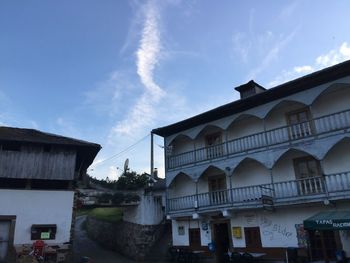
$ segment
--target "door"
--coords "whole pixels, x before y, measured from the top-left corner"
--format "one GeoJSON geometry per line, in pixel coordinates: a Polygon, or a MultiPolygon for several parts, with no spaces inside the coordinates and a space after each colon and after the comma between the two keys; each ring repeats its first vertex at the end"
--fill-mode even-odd
{"type": "Polygon", "coordinates": [[[299,179],[297,183],[299,194],[302,195],[321,193],[323,192],[323,182],[321,176],[321,170],[319,161],[314,158],[310,156],[309,157],[305,157],[294,159],[294,166],[296,178],[299,179]]]}
{"type": "Polygon", "coordinates": [[[224,257],[225,253],[227,253],[230,246],[229,237],[229,227],[228,223],[215,223],[214,226],[214,238],[216,246],[216,250],[215,252],[216,258],[216,262],[219,263],[224,263],[224,257]]]}
{"type": "Polygon", "coordinates": [[[194,228],[193,229],[189,229],[189,244],[191,249],[194,250],[199,250],[201,246],[201,245],[200,228],[194,228]]]}
{"type": "Polygon", "coordinates": [[[210,177],[208,177],[209,190],[210,200],[210,204],[212,205],[216,205],[223,204],[227,203],[227,195],[226,176],[224,175],[219,175],[210,177]]]}
{"type": "Polygon", "coordinates": [[[261,238],[260,233],[260,228],[258,227],[245,227],[244,230],[246,246],[246,248],[253,249],[262,248],[261,238]]]}
{"type": "Polygon", "coordinates": [[[11,221],[9,220],[7,221],[0,221],[0,262],[6,262],[6,259],[10,243],[10,239],[11,221]]]}
{"type": "Polygon", "coordinates": [[[289,134],[291,139],[296,139],[308,136],[312,134],[312,127],[310,119],[310,113],[308,109],[301,109],[303,110],[294,111],[287,114],[287,119],[289,127],[289,134]]]}
{"type": "Polygon", "coordinates": [[[337,244],[340,242],[337,242],[336,236],[337,232],[331,230],[327,230],[323,231],[313,230],[314,231],[309,231],[310,243],[310,247],[312,259],[313,261],[318,260],[325,260],[323,261],[327,262],[330,260],[334,260],[335,258],[335,253],[337,249],[337,244]]]}

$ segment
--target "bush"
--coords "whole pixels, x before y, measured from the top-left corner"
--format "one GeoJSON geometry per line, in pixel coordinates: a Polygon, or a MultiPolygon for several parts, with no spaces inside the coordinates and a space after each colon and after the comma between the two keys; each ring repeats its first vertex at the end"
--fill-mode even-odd
{"type": "Polygon", "coordinates": [[[125,203],[136,202],[140,201],[140,197],[138,195],[134,194],[128,194],[126,195],[125,195],[124,199],[125,203]]]}

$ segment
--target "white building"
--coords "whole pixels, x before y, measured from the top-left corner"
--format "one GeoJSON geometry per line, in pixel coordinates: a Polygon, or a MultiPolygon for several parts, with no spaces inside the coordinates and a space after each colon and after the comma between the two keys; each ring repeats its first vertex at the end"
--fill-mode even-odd
{"type": "MultiPolygon", "coordinates": [[[[76,181],[81,179],[86,173],[86,169],[92,162],[100,149],[100,145],[47,133],[41,132],[36,130],[5,127],[0,127],[0,262],[7,262],[8,252],[15,248],[18,253],[28,250],[35,240],[43,240],[48,245],[59,247],[71,243],[74,223],[74,202],[76,181]]],[[[50,252],[54,252],[52,247],[50,252]]]]}
{"type": "Polygon", "coordinates": [[[171,125],[153,130],[153,133],[165,138],[166,155],[167,215],[172,221],[174,246],[206,250],[210,242],[215,242],[217,261],[221,262],[221,256],[229,248],[234,250],[265,253],[272,258],[283,258],[287,247],[297,247],[300,255],[304,254],[315,260],[334,258],[336,250],[343,249],[350,257],[350,145],[350,60],[267,90],[252,81],[237,88],[241,95],[241,99],[171,125]]]}

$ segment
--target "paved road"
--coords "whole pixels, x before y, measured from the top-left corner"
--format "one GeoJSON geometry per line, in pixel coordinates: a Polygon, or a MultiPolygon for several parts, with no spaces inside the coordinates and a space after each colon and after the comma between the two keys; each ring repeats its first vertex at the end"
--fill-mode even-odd
{"type": "Polygon", "coordinates": [[[92,258],[94,263],[135,263],[137,262],[128,259],[117,253],[103,248],[93,241],[88,238],[86,232],[82,228],[82,224],[85,219],[85,215],[77,218],[75,228],[75,232],[74,249],[73,247],[74,252],[74,256],[75,262],[79,262],[79,259],[83,256],[87,256],[92,258]]]}

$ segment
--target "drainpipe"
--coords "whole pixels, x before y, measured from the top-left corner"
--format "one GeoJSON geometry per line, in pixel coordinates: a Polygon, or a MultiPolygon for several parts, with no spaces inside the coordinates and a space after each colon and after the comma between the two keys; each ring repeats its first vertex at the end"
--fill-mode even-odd
{"type": "MultiPolygon", "coordinates": [[[[153,180],[154,178],[154,173],[153,175],[154,171],[154,144],[153,140],[154,135],[151,131],[151,145],[150,160],[150,175],[153,180]]],[[[166,151],[166,148],[164,148],[164,151],[166,151]]]]}

